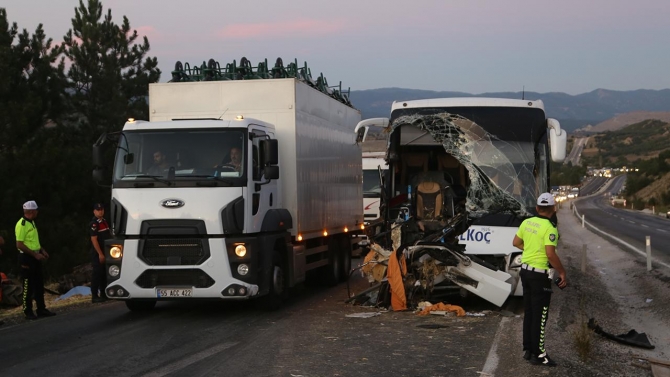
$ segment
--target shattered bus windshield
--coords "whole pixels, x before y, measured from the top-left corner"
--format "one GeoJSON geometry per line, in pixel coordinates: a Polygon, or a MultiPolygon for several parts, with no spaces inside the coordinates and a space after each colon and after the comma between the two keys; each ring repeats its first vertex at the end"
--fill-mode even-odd
{"type": "Polygon", "coordinates": [[[544,112],[538,109],[463,107],[464,108],[412,109],[393,111],[391,126],[393,130],[403,126],[408,126],[419,130],[417,135],[409,135],[401,136],[401,146],[410,147],[428,142],[423,138],[426,134],[430,135],[430,142],[440,144],[449,155],[453,157],[467,169],[468,181],[466,207],[472,217],[479,217],[492,212],[511,211],[526,217],[535,205],[535,199],[538,194],[547,190],[546,126],[544,112]]]}

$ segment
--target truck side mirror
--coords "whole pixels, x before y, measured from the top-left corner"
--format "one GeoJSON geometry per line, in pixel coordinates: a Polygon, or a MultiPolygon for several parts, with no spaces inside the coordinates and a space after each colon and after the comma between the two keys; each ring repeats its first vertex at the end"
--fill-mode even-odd
{"type": "Polygon", "coordinates": [[[364,142],[368,131],[368,127],[363,127],[359,128],[356,134],[356,143],[360,143],[364,142]]]}
{"type": "Polygon", "coordinates": [[[567,132],[561,129],[560,124],[556,119],[549,118],[547,121],[547,126],[549,129],[549,140],[551,153],[551,157],[552,161],[557,162],[563,162],[566,156],[567,132]]]}
{"type": "Polygon", "coordinates": [[[124,156],[124,163],[127,165],[131,165],[134,161],[134,155],[133,153],[129,153],[125,155],[124,156]]]}
{"type": "Polygon", "coordinates": [[[93,180],[97,183],[101,183],[104,179],[104,169],[103,169],[99,167],[95,167],[93,170],[92,174],[93,180]]]}
{"type": "Polygon", "coordinates": [[[278,143],[276,139],[263,139],[265,140],[260,140],[259,144],[261,152],[261,160],[262,166],[274,165],[278,165],[278,143]]]}
{"type": "Polygon", "coordinates": [[[270,165],[272,166],[266,166],[264,169],[264,177],[268,180],[274,180],[279,178],[279,167],[275,165],[270,165]]]}
{"type": "Polygon", "coordinates": [[[103,146],[97,143],[93,145],[92,150],[92,162],[94,167],[102,167],[104,166],[103,159],[103,146]]]}

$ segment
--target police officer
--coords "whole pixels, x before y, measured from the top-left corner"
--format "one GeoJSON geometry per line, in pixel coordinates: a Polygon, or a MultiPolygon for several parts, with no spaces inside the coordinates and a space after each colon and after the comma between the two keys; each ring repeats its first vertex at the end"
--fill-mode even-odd
{"type": "Polygon", "coordinates": [[[107,300],[105,292],[106,282],[106,274],[104,270],[105,262],[104,247],[105,241],[111,237],[109,225],[104,217],[104,207],[102,203],[96,203],[93,207],[93,212],[94,216],[89,225],[89,231],[92,245],[90,252],[92,270],[91,291],[93,304],[107,300]]]}
{"type": "Polygon", "coordinates": [[[15,227],[16,243],[17,249],[20,251],[19,260],[21,267],[21,277],[23,284],[23,309],[26,320],[33,320],[42,317],[47,317],[57,315],[46,309],[44,298],[44,284],[41,263],[49,259],[49,254],[42,248],[40,243],[37,229],[34,221],[37,216],[38,211],[38,207],[35,201],[29,201],[23,204],[23,209],[24,215],[17,223],[15,227]],[[36,314],[32,311],[32,302],[34,298],[37,307],[36,314]]]}
{"type": "Polygon", "coordinates": [[[534,365],[556,366],[555,362],[549,358],[545,348],[545,336],[548,313],[552,290],[551,280],[549,278],[549,270],[552,266],[558,273],[560,277],[558,285],[561,289],[567,286],[566,273],[556,252],[556,247],[559,235],[555,223],[550,220],[555,213],[555,201],[552,195],[548,193],[542,193],[537,200],[537,216],[529,218],[523,221],[513,241],[513,246],[523,250],[520,274],[523,290],[523,295],[525,311],[523,326],[523,340],[524,358],[534,365]]]}

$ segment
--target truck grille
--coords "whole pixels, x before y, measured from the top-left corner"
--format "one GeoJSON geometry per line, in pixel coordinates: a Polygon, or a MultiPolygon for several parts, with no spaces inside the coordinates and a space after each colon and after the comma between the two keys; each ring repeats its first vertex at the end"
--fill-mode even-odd
{"type": "Polygon", "coordinates": [[[170,265],[198,265],[205,261],[209,256],[209,248],[203,246],[203,239],[187,238],[183,238],[173,239],[147,239],[142,241],[140,257],[144,261],[150,265],[159,265],[163,266],[170,265]]]}
{"type": "Polygon", "coordinates": [[[199,269],[166,269],[162,270],[147,270],[140,275],[135,282],[140,288],[154,288],[158,286],[179,286],[201,288],[211,287],[215,283],[213,279],[203,271],[199,269]]]}

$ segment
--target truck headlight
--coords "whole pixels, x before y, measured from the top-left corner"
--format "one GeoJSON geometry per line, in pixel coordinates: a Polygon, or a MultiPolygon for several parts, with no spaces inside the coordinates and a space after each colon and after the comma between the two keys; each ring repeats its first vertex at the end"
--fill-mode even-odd
{"type": "Polygon", "coordinates": [[[110,250],[110,256],[115,259],[118,259],[122,257],[122,252],[123,246],[121,245],[113,245],[110,250]]]}
{"type": "Polygon", "coordinates": [[[235,254],[239,257],[243,257],[246,255],[247,251],[247,250],[245,246],[246,245],[240,244],[235,247],[235,254]]]}
{"type": "Polygon", "coordinates": [[[120,271],[120,269],[118,265],[111,265],[108,270],[109,275],[113,277],[115,277],[119,275],[120,271]]]}
{"type": "Polygon", "coordinates": [[[242,276],[246,275],[249,271],[249,269],[248,265],[244,264],[240,264],[237,269],[238,274],[242,275],[242,276]]]}

